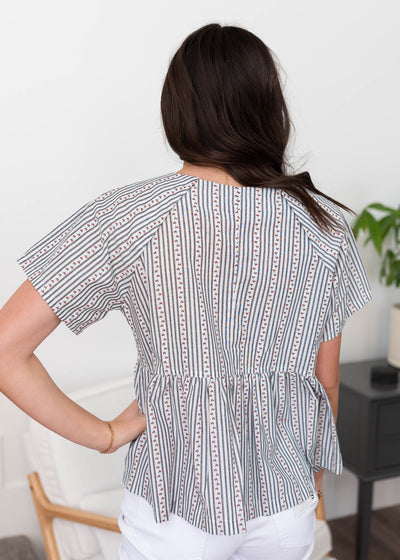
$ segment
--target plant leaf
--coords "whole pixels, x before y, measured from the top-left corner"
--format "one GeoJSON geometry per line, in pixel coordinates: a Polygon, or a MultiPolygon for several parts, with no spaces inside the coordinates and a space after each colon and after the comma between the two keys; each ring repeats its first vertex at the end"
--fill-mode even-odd
{"type": "Polygon", "coordinates": [[[366,211],[366,220],[371,238],[378,253],[381,255],[382,251],[382,238],[380,225],[373,215],[370,212],[366,211]]]}
{"type": "Polygon", "coordinates": [[[397,211],[396,209],[386,206],[380,203],[372,203],[368,205],[367,208],[372,208],[383,211],[386,211],[392,214],[392,213],[396,213],[397,211]]]}
{"type": "Polygon", "coordinates": [[[396,225],[396,218],[397,217],[392,214],[387,216],[386,216],[379,220],[379,224],[381,229],[381,234],[382,240],[385,239],[390,230],[396,225]]]}
{"type": "Polygon", "coordinates": [[[387,254],[388,258],[389,270],[388,274],[386,278],[386,286],[389,286],[393,284],[395,277],[395,262],[394,255],[393,251],[389,250],[388,249],[387,254]]]}
{"type": "Polygon", "coordinates": [[[354,222],[352,226],[351,226],[355,239],[357,239],[361,226],[361,220],[359,216],[354,222]]]}

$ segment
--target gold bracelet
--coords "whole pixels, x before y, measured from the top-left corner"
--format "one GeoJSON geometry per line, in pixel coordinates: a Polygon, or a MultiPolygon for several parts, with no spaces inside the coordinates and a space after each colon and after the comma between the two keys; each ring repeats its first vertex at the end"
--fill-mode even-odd
{"type": "Polygon", "coordinates": [[[106,450],[102,451],[99,452],[103,454],[106,453],[107,453],[112,446],[113,445],[114,437],[114,431],[110,422],[108,421],[104,421],[108,426],[110,430],[111,434],[111,437],[109,445],[106,450]]]}

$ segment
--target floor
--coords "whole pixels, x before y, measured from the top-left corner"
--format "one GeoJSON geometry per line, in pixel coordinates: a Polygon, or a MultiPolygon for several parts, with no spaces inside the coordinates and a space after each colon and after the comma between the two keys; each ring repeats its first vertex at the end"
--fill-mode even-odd
{"type": "Polygon", "coordinates": [[[23,535],[15,535],[17,536],[6,537],[0,539],[0,560],[36,560],[37,558],[35,554],[31,543],[27,536],[23,535]]]}
{"type": "MultiPolygon", "coordinates": [[[[371,512],[370,544],[368,560],[400,560],[400,505],[378,509],[371,512]]],[[[332,535],[333,548],[330,554],[339,560],[351,560],[355,559],[356,544],[356,527],[357,515],[352,515],[329,521],[328,522],[332,535]]]]}

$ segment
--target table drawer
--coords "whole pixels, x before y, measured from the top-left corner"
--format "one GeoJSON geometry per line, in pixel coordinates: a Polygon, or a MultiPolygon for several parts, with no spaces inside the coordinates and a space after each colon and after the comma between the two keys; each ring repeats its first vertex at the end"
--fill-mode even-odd
{"type": "Polygon", "coordinates": [[[388,403],[382,404],[378,406],[378,414],[377,419],[378,423],[377,430],[378,436],[400,435],[400,401],[395,403],[388,403]]]}
{"type": "Polygon", "coordinates": [[[382,437],[378,440],[376,448],[375,461],[375,468],[379,469],[400,466],[400,435],[393,436],[386,436],[382,437]]]}

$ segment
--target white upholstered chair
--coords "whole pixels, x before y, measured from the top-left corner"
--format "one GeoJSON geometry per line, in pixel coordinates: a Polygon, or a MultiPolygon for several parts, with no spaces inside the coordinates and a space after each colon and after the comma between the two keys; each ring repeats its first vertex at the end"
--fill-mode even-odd
{"type": "MultiPolygon", "coordinates": [[[[32,419],[29,419],[28,430],[24,435],[24,444],[31,470],[28,477],[47,555],[49,560],[118,560],[118,548],[121,537],[117,521],[124,492],[122,480],[125,454],[128,446],[124,446],[112,454],[101,454],[94,450],[76,444],[54,433],[32,419]]],[[[69,393],[70,398],[100,418],[107,419],[117,416],[135,397],[133,386],[133,376],[128,376],[69,393]]]]}

